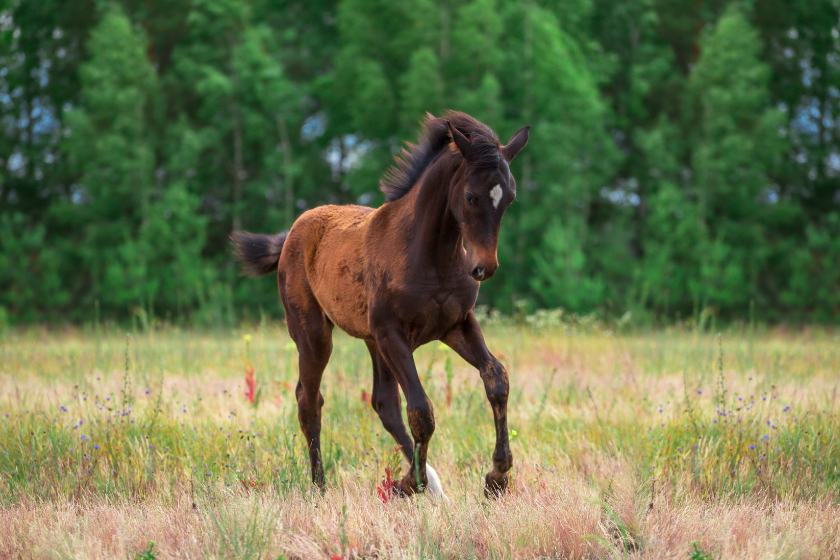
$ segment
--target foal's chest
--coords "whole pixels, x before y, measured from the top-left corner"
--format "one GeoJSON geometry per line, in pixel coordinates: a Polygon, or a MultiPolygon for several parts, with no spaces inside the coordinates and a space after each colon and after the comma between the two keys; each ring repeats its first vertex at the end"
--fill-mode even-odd
{"type": "Polygon", "coordinates": [[[410,328],[415,345],[418,346],[434,340],[438,340],[456,325],[462,322],[474,307],[478,291],[478,283],[468,279],[470,281],[440,285],[435,289],[419,289],[412,294],[413,306],[410,321],[410,328]]]}

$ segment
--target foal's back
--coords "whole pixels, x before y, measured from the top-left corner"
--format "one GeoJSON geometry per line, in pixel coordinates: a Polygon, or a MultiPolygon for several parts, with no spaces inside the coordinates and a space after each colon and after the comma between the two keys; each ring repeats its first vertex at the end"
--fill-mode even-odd
{"type": "Polygon", "coordinates": [[[375,209],[359,206],[341,206],[327,205],[310,210],[301,215],[291,228],[283,248],[279,269],[279,282],[285,305],[308,309],[307,315],[317,312],[311,307],[315,302],[328,320],[352,336],[367,339],[371,338],[367,320],[368,298],[365,291],[364,270],[365,263],[364,246],[365,236],[375,209]]]}

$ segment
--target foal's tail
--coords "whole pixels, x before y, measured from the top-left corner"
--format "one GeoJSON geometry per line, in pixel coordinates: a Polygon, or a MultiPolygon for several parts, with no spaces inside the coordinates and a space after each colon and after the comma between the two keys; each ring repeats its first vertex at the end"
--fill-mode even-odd
{"type": "Polygon", "coordinates": [[[230,237],[235,258],[243,264],[243,273],[249,276],[256,277],[270,274],[277,271],[283,245],[289,232],[284,232],[272,235],[255,234],[242,231],[233,232],[230,237]]]}

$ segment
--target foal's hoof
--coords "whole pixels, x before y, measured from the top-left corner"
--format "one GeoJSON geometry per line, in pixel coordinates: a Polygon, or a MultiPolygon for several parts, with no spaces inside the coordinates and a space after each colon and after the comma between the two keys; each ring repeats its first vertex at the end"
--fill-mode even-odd
{"type": "Polygon", "coordinates": [[[427,478],[427,485],[418,488],[417,482],[415,477],[408,475],[395,482],[391,490],[394,497],[407,497],[416,494],[423,493],[434,500],[441,499],[446,502],[450,501],[443,491],[437,472],[427,464],[426,468],[427,478]]]}
{"type": "Polygon", "coordinates": [[[484,494],[487,499],[497,499],[502,497],[505,493],[508,483],[508,473],[502,474],[491,471],[485,476],[484,494]]]}
{"type": "Polygon", "coordinates": [[[419,491],[415,477],[409,474],[408,474],[403,477],[394,483],[392,490],[393,495],[399,497],[408,497],[420,492],[419,491]]]}

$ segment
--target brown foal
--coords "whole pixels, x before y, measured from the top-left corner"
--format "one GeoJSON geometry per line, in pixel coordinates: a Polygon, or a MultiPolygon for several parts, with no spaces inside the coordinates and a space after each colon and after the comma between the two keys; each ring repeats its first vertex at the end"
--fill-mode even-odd
{"type": "Polygon", "coordinates": [[[504,147],[490,128],[462,112],[447,112],[442,119],[427,115],[418,145],[407,146],[380,184],[387,201],[378,209],[356,206],[322,206],[303,213],[289,231],[271,236],[239,232],[231,234],[235,252],[248,274],[257,276],[276,272],[288,327],[299,353],[299,381],[296,389],[300,425],[308,443],[313,484],[324,487],[324,476],[320,448],[321,410],[324,400],[320,392],[321,378],[331,354],[333,325],[366,342],[373,364],[372,406],[411,464],[409,472],[394,487],[406,496],[424,490],[429,483],[426,464],[428,446],[435,428],[433,406],[421,385],[412,355],[417,347],[437,339],[444,342],[479,371],[494,417],[496,440],[490,473],[486,474],[484,492],[489,498],[504,493],[512,463],[507,424],[508,372],[487,348],[473,310],[481,281],[491,278],[498,268],[497,245],[502,216],[515,197],[516,186],[508,164],[527,142],[530,127],[521,128],[504,147]],[[402,420],[400,388],[405,396],[410,436],[402,420]]]}

